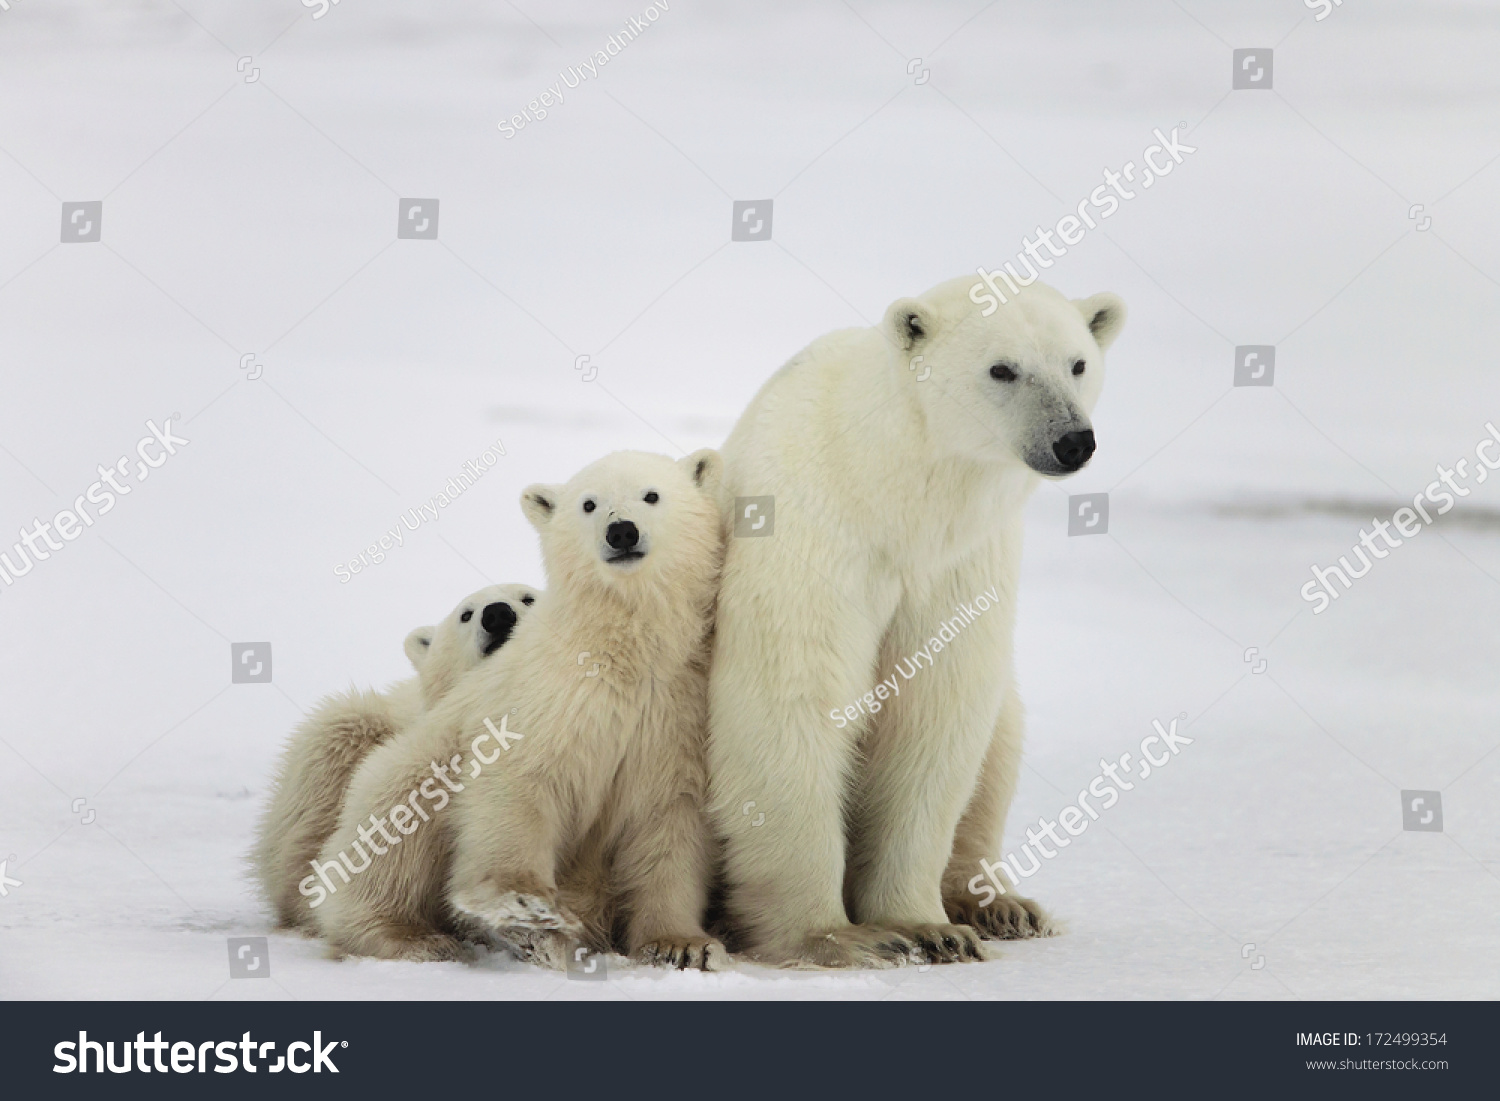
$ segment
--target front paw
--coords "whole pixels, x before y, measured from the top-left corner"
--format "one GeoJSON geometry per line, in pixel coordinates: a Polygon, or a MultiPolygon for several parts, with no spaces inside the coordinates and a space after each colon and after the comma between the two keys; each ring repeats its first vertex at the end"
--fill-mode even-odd
{"type": "Polygon", "coordinates": [[[453,908],[492,931],[501,932],[517,929],[539,931],[559,932],[575,937],[582,934],[583,927],[579,919],[556,901],[555,892],[538,887],[526,891],[503,887],[491,880],[486,880],[478,886],[455,892],[450,899],[453,908]]]}
{"type": "Polygon", "coordinates": [[[637,960],[656,966],[681,970],[723,971],[730,967],[730,955],[719,940],[704,935],[683,937],[665,936],[643,943],[633,955],[637,960]]]}
{"type": "Polygon", "coordinates": [[[1038,904],[1032,900],[1008,894],[998,896],[987,905],[981,906],[971,894],[944,898],[945,910],[951,922],[971,927],[986,940],[1011,940],[1055,936],[1062,931],[1038,904]]]}
{"type": "Polygon", "coordinates": [[[912,961],[922,964],[939,964],[981,961],[988,958],[980,937],[975,930],[965,925],[940,923],[924,923],[907,926],[899,925],[891,927],[912,944],[912,961]]]}
{"type": "Polygon", "coordinates": [[[915,946],[899,932],[887,927],[868,925],[846,925],[806,935],[798,942],[784,945],[768,944],[755,947],[748,953],[758,961],[793,969],[884,969],[901,967],[912,961],[915,946]]]}
{"type": "Polygon", "coordinates": [[[574,950],[574,942],[565,934],[557,931],[520,929],[513,927],[502,942],[516,960],[554,971],[565,971],[574,950]]]}
{"type": "Polygon", "coordinates": [[[404,939],[393,944],[390,958],[428,962],[470,962],[474,957],[474,949],[451,936],[436,933],[404,939]]]}

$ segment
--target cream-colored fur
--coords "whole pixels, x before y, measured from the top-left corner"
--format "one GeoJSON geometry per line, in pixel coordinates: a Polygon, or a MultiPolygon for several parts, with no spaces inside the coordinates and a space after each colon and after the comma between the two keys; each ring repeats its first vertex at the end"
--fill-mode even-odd
{"type": "Polygon", "coordinates": [[[1064,434],[1086,430],[1102,384],[1104,352],[1124,324],[1124,303],[1109,293],[1074,302],[1042,284],[1031,285],[984,318],[966,276],[892,305],[876,328],[835,332],[811,344],[766,383],[724,444],[726,508],[738,497],[775,496],[773,535],[729,539],[719,604],[712,678],[709,756],[714,820],[725,845],[728,913],[753,955],[773,962],[822,966],[890,966],[915,956],[942,961],[983,958],[982,938],[1037,934],[1051,928],[1041,909],[1008,893],[982,912],[966,888],[983,854],[995,860],[1020,761],[1023,720],[1012,677],[1012,641],[1025,501],[1043,478],[1068,472],[1053,446],[1064,434]],[[876,712],[838,723],[830,714],[856,702],[986,589],[995,593],[995,605],[964,626],[876,712]]]}
{"type": "Polygon", "coordinates": [[[704,817],[707,654],[722,543],[716,493],[721,472],[718,454],[704,450],[679,461],[628,451],[595,462],[563,486],[533,486],[523,494],[523,510],[540,533],[549,588],[506,652],[468,676],[407,735],[375,752],[355,776],[341,824],[320,859],[355,851],[359,826],[401,804],[423,810],[426,821],[401,816],[402,836],[346,884],[340,883],[316,914],[324,934],[337,951],[393,958],[461,958],[464,938],[493,939],[542,964],[560,967],[574,942],[596,951],[615,949],[670,966],[716,968],[727,962],[723,947],[701,928],[712,855],[704,817]],[[637,526],[645,557],[611,562],[610,525],[627,521],[637,526]]]}
{"type": "Polygon", "coordinates": [[[254,877],[273,910],[278,928],[314,929],[307,897],[297,889],[309,872],[309,864],[335,829],[349,778],[370,751],[412,726],[421,713],[442,697],[462,675],[505,641],[506,632],[489,632],[483,624],[486,607],[503,602],[519,620],[529,614],[539,591],[524,585],[487,586],[465,598],[439,625],[412,630],[403,647],[417,674],[383,691],[353,689],[325,698],[294,731],[282,753],[251,856],[254,877]]]}

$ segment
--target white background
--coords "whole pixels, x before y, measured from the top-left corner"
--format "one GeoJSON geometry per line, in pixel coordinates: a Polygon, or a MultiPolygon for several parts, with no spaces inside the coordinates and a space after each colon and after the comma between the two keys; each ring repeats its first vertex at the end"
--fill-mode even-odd
{"type": "Polygon", "coordinates": [[[345,0],[318,20],[295,0],[10,0],[0,33],[0,541],[67,506],[156,421],[180,413],[190,444],[87,531],[0,595],[0,855],[14,884],[0,901],[0,997],[1436,998],[1500,995],[1499,496],[1491,480],[1318,615],[1298,596],[1300,585],[1477,444],[1499,414],[1500,11],[1486,4],[1347,1],[1320,23],[1301,2],[672,3],[655,24],[544,119],[509,140],[496,128],[646,5],[345,0]],[[662,974],[614,961],[608,983],[581,983],[492,959],[475,966],[325,961],[316,941],[271,937],[271,982],[228,979],[225,938],[268,933],[242,863],[279,743],[321,694],[405,675],[401,638],[485,582],[543,580],[517,493],[620,447],[682,453],[718,442],[769,373],[821,332],[876,321],[890,301],[981,265],[995,267],[1178,122],[1197,151],[1055,263],[1046,280],[1072,296],[1115,290],[1131,307],[1095,418],[1101,449],[1085,473],[1039,490],[1030,509],[1018,646],[1030,738],[1007,846],[1165,720],[1185,712],[1192,742],[1027,883],[1069,933],[1011,946],[993,963],[876,974],[662,974]],[[333,573],[498,437],[508,455],[435,523],[346,584],[333,573]],[[733,199],[775,198],[772,242],[729,243],[733,199]],[[1110,491],[1108,535],[1068,538],[1067,494],[1110,491]],[[103,199],[102,242],[59,245],[61,202],[103,199]],[[1274,48],[1274,88],[1229,93],[1233,48],[1274,48]],[[439,241],[395,240],[400,197],[440,198],[439,241]],[[230,685],[230,642],[270,640],[273,684],[230,685]],[[1232,388],[1234,345],[1276,345],[1274,388],[1232,388]],[[1403,832],[1400,790],[1440,790],[1445,832],[1403,832]]]}

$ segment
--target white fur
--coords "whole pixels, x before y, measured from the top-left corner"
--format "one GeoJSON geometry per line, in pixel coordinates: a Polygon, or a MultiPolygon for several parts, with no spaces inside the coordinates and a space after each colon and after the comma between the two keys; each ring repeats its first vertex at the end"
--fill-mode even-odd
{"type": "Polygon", "coordinates": [[[425,709],[441,698],[461,675],[481,662],[492,637],[481,626],[485,606],[507,602],[520,620],[530,613],[539,591],[524,585],[487,586],[465,598],[439,625],[412,630],[403,647],[417,674],[381,692],[356,688],[325,698],[292,734],[281,755],[251,857],[254,875],[281,928],[314,929],[307,898],[299,893],[298,885],[309,873],[309,864],[334,830],[350,777],[369,752],[411,726],[425,709]]]}
{"type": "Polygon", "coordinates": [[[1124,303],[1107,293],[1073,303],[1042,283],[1032,285],[985,319],[968,297],[972,276],[892,304],[880,326],[825,335],[789,362],[761,389],[724,446],[726,508],[736,496],[775,495],[775,528],[771,537],[729,539],[721,591],[711,686],[710,761],[713,818],[725,844],[728,913],[754,955],[774,962],[827,966],[889,966],[915,954],[942,960],[983,957],[979,937],[1034,935],[1050,927],[1036,905],[1008,895],[981,911],[966,887],[982,856],[995,857],[1021,758],[1022,718],[1012,681],[1012,643],[1024,503],[1042,476],[1060,472],[1050,446],[1062,433],[1086,429],[1103,380],[1103,353],[1123,324],[1124,303]],[[874,716],[839,728],[828,714],[858,700],[986,588],[998,593],[998,606],[979,617],[874,716]],[[999,363],[1015,368],[1015,381],[999,381],[989,373],[999,363]]]}
{"type": "Polygon", "coordinates": [[[509,648],[462,680],[409,734],[373,753],[353,781],[342,821],[322,860],[357,842],[357,825],[405,801],[424,784],[443,797],[433,780],[436,764],[457,762],[452,809],[418,795],[430,817],[320,906],[317,920],[336,951],[396,958],[456,958],[466,937],[496,939],[528,958],[557,967],[573,937],[599,952],[615,947],[653,962],[712,968],[724,963],[724,949],[702,929],[711,851],[704,819],[707,655],[722,542],[716,494],[721,470],[717,453],[703,450],[678,462],[660,456],[625,451],[595,462],[563,486],[533,486],[523,493],[523,510],[539,532],[550,587],[509,648]],[[645,558],[610,563],[609,526],[627,520],[638,526],[645,558]],[[488,737],[486,721],[518,738],[503,752],[488,737]]]}

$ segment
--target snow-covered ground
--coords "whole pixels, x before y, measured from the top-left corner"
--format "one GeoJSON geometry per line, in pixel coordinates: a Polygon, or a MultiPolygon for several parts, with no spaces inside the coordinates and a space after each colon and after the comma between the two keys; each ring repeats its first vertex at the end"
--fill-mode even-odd
{"type": "Polygon", "coordinates": [[[0,537],[62,510],[169,414],[189,442],[80,536],[0,592],[0,996],[12,998],[1496,998],[1500,985],[1500,482],[1473,482],[1474,448],[1500,418],[1500,69],[1500,9],[1485,3],[1348,0],[1321,22],[1299,1],[709,3],[677,0],[602,69],[512,138],[497,128],[647,5],[344,0],[319,17],[295,0],[11,0],[0,27],[0,537]],[[1013,255],[1155,139],[1178,124],[1195,151],[1055,263],[1045,278],[1071,295],[1116,290],[1132,308],[1095,418],[1102,450],[1084,474],[1038,492],[1031,509],[1018,646],[1030,744],[1006,846],[1175,715],[1192,741],[1028,881],[1070,931],[985,964],[858,974],[664,974],[613,961],[607,983],[576,982],[493,958],[474,966],[325,961],[316,942],[272,935],[268,982],[229,978],[226,938],[268,934],[242,860],[280,740],[322,693],[403,676],[402,636],[486,581],[541,581],[537,547],[515,504],[519,489],[619,447],[681,452],[719,443],[752,393],[781,362],[822,331],[876,320],[890,300],[1013,255]],[[1318,616],[1298,594],[1304,582],[1463,457],[1473,492],[1318,616]],[[351,581],[334,573],[499,437],[507,455],[451,508],[351,581]],[[775,198],[771,242],[730,242],[731,201],[775,198]],[[61,203],[103,200],[100,242],[59,245],[61,203]],[[1109,492],[1108,534],[1068,537],[1068,494],[1109,492]],[[1233,49],[1274,49],[1273,88],[1230,92],[1233,49]],[[399,199],[440,199],[438,240],[396,240],[399,199]],[[1274,387],[1233,387],[1235,345],[1275,345],[1274,387]],[[231,684],[230,644],[270,641],[272,683],[231,684]],[[1403,830],[1403,790],[1441,793],[1442,832],[1403,830]]]}

